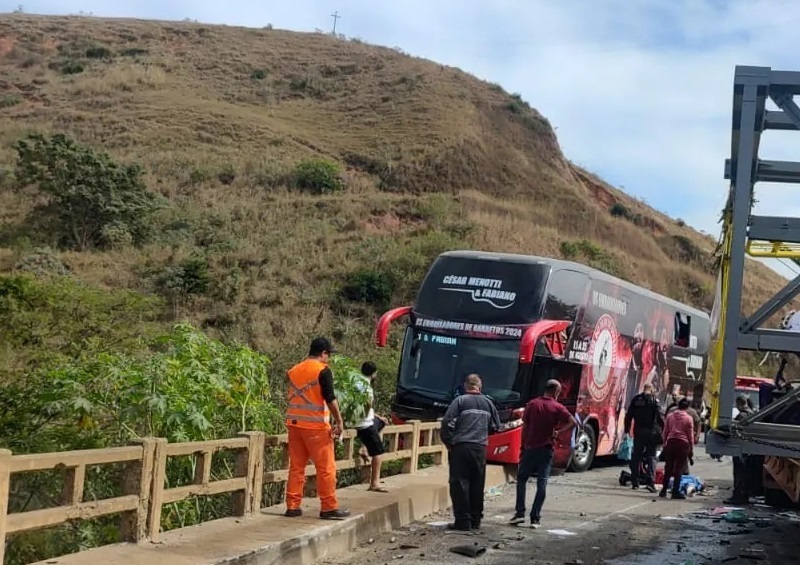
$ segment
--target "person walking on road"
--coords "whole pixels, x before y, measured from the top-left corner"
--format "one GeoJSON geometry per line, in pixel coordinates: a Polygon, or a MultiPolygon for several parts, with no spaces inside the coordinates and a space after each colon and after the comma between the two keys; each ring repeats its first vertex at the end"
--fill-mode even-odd
{"type": "Polygon", "coordinates": [[[363,446],[361,453],[362,459],[367,460],[366,454],[371,460],[371,474],[369,491],[378,492],[388,492],[380,486],[380,476],[382,459],[385,449],[380,433],[387,423],[386,419],[375,414],[374,407],[374,383],[377,376],[377,367],[372,361],[362,363],[361,371],[364,378],[364,385],[367,389],[369,397],[368,412],[364,420],[355,425],[356,433],[363,446]]]}
{"type": "Polygon", "coordinates": [[[501,426],[498,412],[492,401],[481,393],[482,382],[478,374],[469,374],[464,383],[464,394],[456,397],[449,406],[441,422],[441,437],[449,452],[449,486],[454,518],[454,522],[448,525],[448,529],[466,531],[480,528],[483,515],[486,466],[486,449],[489,434],[497,432],[501,426]]]}
{"type": "Polygon", "coordinates": [[[540,526],[541,513],[546,496],[547,483],[551,472],[553,459],[553,443],[562,433],[572,430],[578,423],[572,414],[557,400],[562,388],[558,380],[553,379],[547,382],[543,396],[532,399],[524,408],[522,435],[523,448],[517,474],[517,492],[515,513],[510,523],[516,525],[525,522],[527,482],[534,473],[537,477],[537,489],[530,516],[532,529],[540,526]]]}
{"type": "Polygon", "coordinates": [[[286,425],[288,433],[289,468],[286,489],[286,517],[298,517],[302,515],[301,505],[305,481],[305,468],[309,458],[313,462],[317,475],[317,489],[321,503],[320,519],[343,519],[350,515],[349,510],[339,508],[336,492],[336,468],[334,438],[340,436],[344,428],[343,420],[334,392],[333,375],[327,363],[334,349],[325,337],[318,337],[311,342],[308,357],[288,370],[288,405],[286,413],[286,425]],[[333,415],[333,427],[329,421],[333,415]]]}
{"type": "Polygon", "coordinates": [[[624,423],[624,435],[629,437],[632,423],[633,425],[633,438],[634,442],[630,462],[632,489],[638,489],[642,480],[650,492],[656,493],[655,482],[655,472],[657,461],[656,452],[657,446],[662,443],[661,433],[664,423],[658,403],[656,399],[653,385],[648,383],[644,385],[642,392],[633,398],[626,412],[624,423]],[[642,477],[641,469],[643,462],[647,472],[646,476],[642,477]]]}
{"type": "Polygon", "coordinates": [[[689,460],[693,455],[693,448],[695,436],[694,422],[691,416],[687,411],[690,405],[688,399],[684,398],[678,402],[678,407],[666,417],[663,434],[665,466],[665,470],[662,489],[658,496],[666,497],[670,478],[672,478],[672,499],[686,499],[685,495],[681,492],[680,488],[683,472],[689,460]]]}

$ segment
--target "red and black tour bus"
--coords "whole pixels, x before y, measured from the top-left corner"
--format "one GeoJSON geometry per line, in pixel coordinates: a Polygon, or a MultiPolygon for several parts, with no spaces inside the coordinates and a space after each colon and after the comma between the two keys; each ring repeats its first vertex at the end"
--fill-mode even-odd
{"type": "Polygon", "coordinates": [[[623,433],[624,412],[631,398],[648,382],[654,384],[662,405],[670,394],[687,395],[697,407],[701,406],[711,329],[708,314],[581,264],[541,257],[471,251],[448,251],[438,256],[425,276],[414,305],[390,310],[379,319],[376,330],[376,345],[386,347],[391,322],[409,316],[401,351],[392,416],[395,423],[411,420],[434,421],[442,416],[469,373],[480,373],[484,384],[483,392],[495,402],[504,425],[500,432],[491,436],[486,456],[493,463],[518,464],[520,452],[522,410],[528,400],[541,394],[547,379],[556,378],[564,385],[560,400],[583,424],[556,449],[555,468],[583,471],[590,468],[595,457],[616,453],[623,433]]]}

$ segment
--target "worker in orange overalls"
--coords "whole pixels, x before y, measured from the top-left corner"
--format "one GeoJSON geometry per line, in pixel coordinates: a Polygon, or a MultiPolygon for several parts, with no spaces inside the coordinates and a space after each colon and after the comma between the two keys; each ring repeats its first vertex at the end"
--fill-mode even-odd
{"type": "Polygon", "coordinates": [[[321,502],[320,519],[342,519],[351,515],[349,510],[339,508],[336,492],[336,460],[333,440],[342,433],[344,425],[334,391],[332,370],[327,365],[328,359],[333,350],[329,341],[323,337],[318,337],[311,342],[308,358],[288,370],[288,406],[286,414],[286,424],[288,432],[289,469],[286,490],[287,517],[298,517],[302,515],[301,504],[305,482],[305,467],[310,458],[316,469],[317,489],[321,502]],[[333,427],[329,422],[331,414],[333,418],[333,427]]]}

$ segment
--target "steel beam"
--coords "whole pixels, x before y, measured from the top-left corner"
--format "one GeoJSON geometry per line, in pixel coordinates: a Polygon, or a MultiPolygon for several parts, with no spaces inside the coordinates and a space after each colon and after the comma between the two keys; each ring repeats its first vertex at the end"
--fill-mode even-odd
{"type": "Polygon", "coordinates": [[[757,351],[771,351],[793,353],[800,354],[800,340],[796,332],[792,332],[784,330],[768,329],[758,328],[745,333],[740,331],[737,340],[735,332],[732,336],[738,350],[757,351]]]}
{"type": "Polygon", "coordinates": [[[740,331],[744,333],[748,333],[757,328],[778,311],[783,306],[792,300],[800,291],[800,276],[796,276],[793,280],[789,281],[786,285],[764,304],[749,318],[745,318],[742,322],[740,331]]]}
{"type": "Polygon", "coordinates": [[[794,71],[775,71],[765,67],[743,67],[746,69],[761,69],[767,71],[767,75],[769,83],[773,89],[794,95],[800,94],[800,72],[794,71]]]}
{"type": "Polygon", "coordinates": [[[737,66],[735,70],[730,171],[734,173],[731,184],[730,201],[732,205],[731,246],[731,255],[728,269],[727,302],[721,372],[718,425],[724,427],[731,423],[734,400],[735,378],[737,374],[737,353],[741,336],[739,327],[740,323],[747,231],[752,202],[751,191],[754,184],[761,128],[763,127],[766,98],[771,72],[770,68],[737,66]]]}
{"type": "Polygon", "coordinates": [[[777,106],[784,112],[785,116],[789,118],[796,127],[800,128],[800,108],[795,104],[792,94],[788,92],[774,91],[770,91],[770,97],[777,106]]]}
{"type": "MultiPolygon", "coordinates": [[[[754,166],[753,182],[759,181],[764,182],[787,183],[800,183],[800,162],[790,161],[762,160],[756,160],[754,166]]],[[[731,175],[734,174],[733,167],[733,159],[725,160],[725,167],[724,178],[727,180],[733,180],[731,175]]]]}
{"type": "Polygon", "coordinates": [[[763,126],[763,130],[795,131],[800,130],[793,120],[782,111],[774,111],[766,110],[763,126]]]}
{"type": "Polygon", "coordinates": [[[800,218],[790,217],[768,216],[751,216],[749,223],[748,236],[750,240],[792,243],[800,243],[800,218]]]}
{"type": "Polygon", "coordinates": [[[749,454],[781,457],[800,458],[800,441],[792,441],[782,440],[779,445],[771,445],[776,440],[768,438],[758,438],[750,439],[730,437],[718,432],[710,431],[706,441],[706,452],[731,456],[740,456],[749,454]]]}

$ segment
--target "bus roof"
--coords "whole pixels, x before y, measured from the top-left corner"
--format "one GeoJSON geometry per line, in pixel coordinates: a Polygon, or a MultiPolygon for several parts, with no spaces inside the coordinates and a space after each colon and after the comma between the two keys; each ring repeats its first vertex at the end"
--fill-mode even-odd
{"type": "Polygon", "coordinates": [[[608,274],[602,271],[575,262],[546,257],[507,253],[488,252],[469,250],[454,250],[441,253],[439,257],[446,257],[532,264],[545,264],[555,267],[567,268],[587,274],[593,278],[610,282],[637,294],[664,303],[669,304],[694,316],[709,320],[709,315],[700,310],[608,274]]]}

